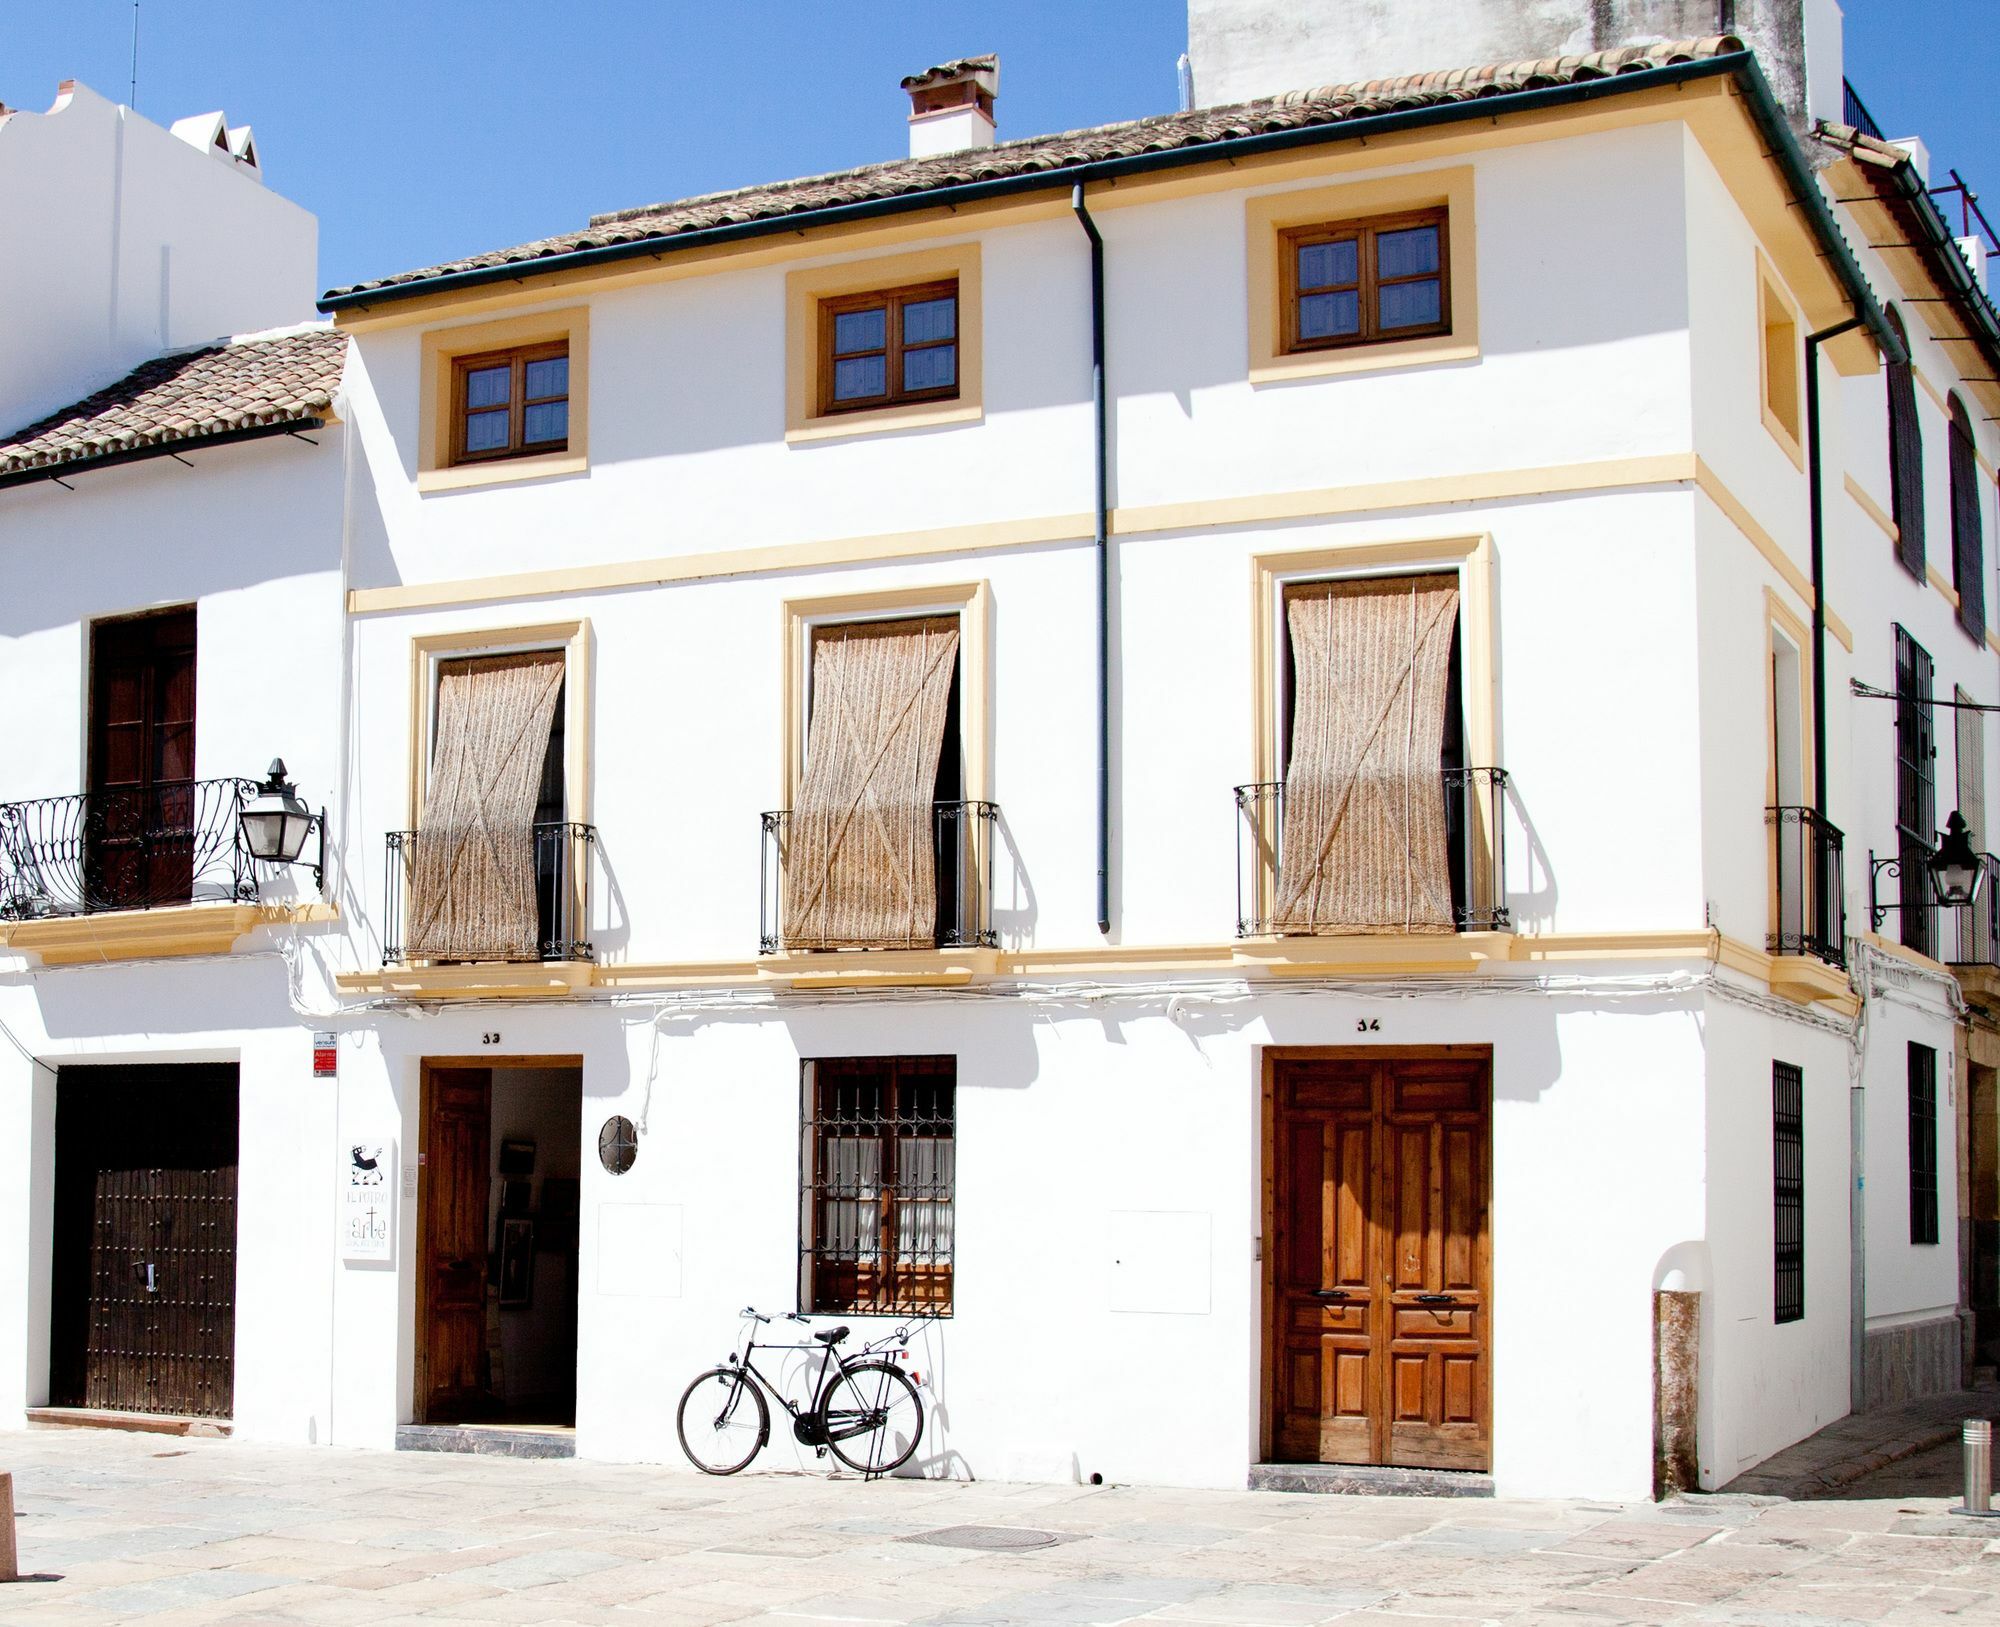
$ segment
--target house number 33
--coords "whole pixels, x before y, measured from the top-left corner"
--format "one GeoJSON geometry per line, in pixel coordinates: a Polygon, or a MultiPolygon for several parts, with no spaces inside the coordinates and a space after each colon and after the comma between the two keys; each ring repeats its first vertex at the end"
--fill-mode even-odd
{"type": "Polygon", "coordinates": [[[1364,1033],[1380,1031],[1380,1023],[1378,1018],[1363,1018],[1357,1020],[1356,1031],[1364,1033]]]}
{"type": "Polygon", "coordinates": [[[501,1041],[501,1034],[496,1031],[489,1031],[481,1033],[480,1040],[482,1045],[491,1046],[498,1045],[501,1041]]]}

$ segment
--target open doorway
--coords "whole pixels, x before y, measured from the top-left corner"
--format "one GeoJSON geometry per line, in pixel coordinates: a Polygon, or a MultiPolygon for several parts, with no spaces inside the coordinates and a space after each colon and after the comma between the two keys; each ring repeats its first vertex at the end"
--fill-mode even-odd
{"type": "Polygon", "coordinates": [[[520,1058],[476,1063],[461,1059],[427,1059],[423,1074],[415,1412],[416,1422],[573,1428],[575,1417],[577,1335],[577,1228],[581,1141],[581,1063],[577,1058],[520,1058]]]}

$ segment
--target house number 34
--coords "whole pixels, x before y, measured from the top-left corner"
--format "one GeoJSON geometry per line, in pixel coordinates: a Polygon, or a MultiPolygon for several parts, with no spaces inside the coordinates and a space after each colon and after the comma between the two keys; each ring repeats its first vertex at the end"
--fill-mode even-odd
{"type": "Polygon", "coordinates": [[[1363,1018],[1357,1020],[1356,1032],[1380,1032],[1380,1023],[1378,1018],[1363,1018]]]}

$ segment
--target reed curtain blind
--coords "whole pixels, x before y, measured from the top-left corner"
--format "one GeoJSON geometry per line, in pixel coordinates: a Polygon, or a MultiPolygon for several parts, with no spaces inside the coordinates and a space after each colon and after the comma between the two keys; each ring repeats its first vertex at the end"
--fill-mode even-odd
{"type": "Polygon", "coordinates": [[[933,803],[959,638],[956,616],[841,625],[818,631],[812,650],[812,700],[804,777],[792,818],[784,875],[786,947],[803,949],[931,947],[937,939],[933,803]]]}
{"type": "Polygon", "coordinates": [[[1312,583],[1289,589],[1285,602],[1294,670],[1293,717],[1283,803],[1276,923],[1282,933],[1333,933],[1371,931],[1451,932],[1454,926],[1442,767],[1450,655],[1460,593],[1454,577],[1425,576],[1312,583]]]}
{"type": "Polygon", "coordinates": [[[540,954],[533,830],[539,792],[565,661],[559,652],[538,652],[454,662],[440,669],[435,736],[428,787],[420,818],[412,885],[408,954],[424,960],[536,960],[540,954]]]}

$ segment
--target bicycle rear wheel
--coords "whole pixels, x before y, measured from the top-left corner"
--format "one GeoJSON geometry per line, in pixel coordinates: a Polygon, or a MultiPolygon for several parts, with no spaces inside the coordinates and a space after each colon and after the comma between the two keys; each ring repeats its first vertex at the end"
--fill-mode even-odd
{"type": "Polygon", "coordinates": [[[677,1431],[685,1454],[698,1470],[713,1475],[733,1474],[747,1465],[768,1438],[769,1408],[757,1386],[740,1367],[721,1366],[700,1374],[685,1390],[677,1413],[677,1431]]]}
{"type": "Polygon", "coordinates": [[[886,1474],[905,1464],[917,1448],[923,1428],[923,1405],[916,1387],[904,1372],[888,1362],[872,1361],[844,1366],[831,1380],[823,1393],[820,1411],[825,1423],[827,1443],[837,1458],[849,1467],[869,1475],[886,1474]]]}

